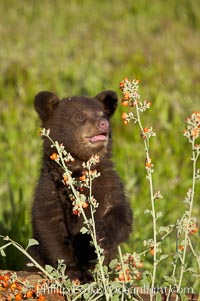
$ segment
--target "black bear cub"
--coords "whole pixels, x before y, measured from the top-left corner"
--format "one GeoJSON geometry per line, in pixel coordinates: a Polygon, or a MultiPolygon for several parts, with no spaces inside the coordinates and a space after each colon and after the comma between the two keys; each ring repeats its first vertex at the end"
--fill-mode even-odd
{"type": "MultiPolygon", "coordinates": [[[[98,94],[94,98],[80,97],[65,98],[61,100],[53,93],[44,91],[37,94],[34,102],[35,108],[41,120],[41,126],[46,129],[50,129],[50,136],[53,140],[63,144],[66,150],[71,154],[74,159],[68,166],[74,178],[79,178],[83,171],[82,163],[87,161],[93,155],[97,154],[100,158],[99,162],[93,167],[100,173],[100,177],[93,180],[92,193],[99,205],[95,213],[95,223],[98,243],[104,249],[105,259],[104,263],[107,264],[115,257],[118,245],[127,239],[132,227],[132,215],[130,206],[125,196],[124,189],[111,160],[111,149],[112,145],[111,138],[110,119],[116,110],[118,99],[115,91],[104,91],[98,94]]],[[[80,233],[83,223],[83,217],[72,214],[72,202],[69,197],[69,190],[63,183],[63,169],[49,157],[56,150],[51,148],[51,143],[48,138],[43,137],[43,158],[39,181],[36,188],[32,211],[32,218],[33,236],[40,244],[31,248],[30,254],[42,265],[48,264],[56,268],[58,259],[62,259],[66,262],[68,276],[72,279],[79,279],[84,282],[89,280],[89,269],[93,266],[96,255],[94,248],[90,243],[91,239],[89,235],[80,233]]],[[[88,198],[89,190],[84,187],[84,193],[88,198]]],[[[89,216],[90,209],[88,206],[85,210],[87,216],[89,216]]]]}

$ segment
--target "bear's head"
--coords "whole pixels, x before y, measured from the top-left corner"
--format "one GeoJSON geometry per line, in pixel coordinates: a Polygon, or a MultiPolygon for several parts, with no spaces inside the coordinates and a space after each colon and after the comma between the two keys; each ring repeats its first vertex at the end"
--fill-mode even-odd
{"type": "MultiPolygon", "coordinates": [[[[92,155],[97,154],[101,157],[109,155],[111,144],[110,119],[116,109],[118,101],[117,94],[113,91],[104,91],[98,94],[94,98],[80,97],[63,98],[61,101],[53,92],[43,91],[37,94],[34,102],[35,108],[42,122],[41,126],[46,129],[50,129],[50,136],[53,140],[63,144],[65,148],[75,159],[79,159],[85,161],[89,159],[92,155]]],[[[44,140],[44,150],[46,155],[48,156],[53,152],[50,141],[47,139],[44,140]]]]}

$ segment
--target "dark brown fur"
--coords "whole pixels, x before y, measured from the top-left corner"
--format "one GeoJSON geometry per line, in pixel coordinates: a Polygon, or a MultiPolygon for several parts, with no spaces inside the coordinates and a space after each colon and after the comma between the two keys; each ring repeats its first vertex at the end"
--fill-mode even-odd
{"type": "MultiPolygon", "coordinates": [[[[93,194],[99,205],[95,214],[95,218],[98,243],[104,248],[105,254],[105,264],[109,263],[111,259],[115,257],[116,253],[117,247],[121,242],[126,241],[131,230],[132,222],[132,216],[129,204],[126,199],[123,186],[114,168],[111,158],[111,135],[109,121],[117,106],[117,96],[115,92],[111,91],[105,91],[98,94],[95,98],[75,97],[59,100],[57,96],[50,92],[40,92],[35,98],[35,108],[39,115],[42,122],[42,126],[50,130],[50,135],[53,140],[63,144],[68,152],[74,157],[75,161],[70,163],[69,167],[72,172],[74,177],[80,177],[82,170],[82,162],[87,160],[94,154],[100,155],[100,162],[94,167],[102,175],[93,181],[93,194]],[[89,141],[87,137],[93,137],[101,134],[105,135],[107,141],[97,141],[93,142],[89,141]]],[[[69,192],[66,186],[63,185],[62,178],[63,171],[56,162],[51,160],[50,155],[56,150],[51,148],[51,142],[44,136],[43,159],[40,177],[35,193],[35,197],[32,209],[32,214],[33,236],[40,244],[32,248],[31,253],[42,265],[47,264],[56,267],[58,259],[64,259],[67,266],[67,272],[70,278],[78,278],[84,281],[88,281],[88,269],[92,266],[90,261],[96,258],[95,250],[90,244],[90,236],[79,232],[83,225],[83,218],[72,214],[72,203],[68,196],[69,192]]],[[[89,217],[90,208],[85,208],[85,213],[89,217]]],[[[88,197],[88,191],[85,187],[84,194],[88,197]]]]}

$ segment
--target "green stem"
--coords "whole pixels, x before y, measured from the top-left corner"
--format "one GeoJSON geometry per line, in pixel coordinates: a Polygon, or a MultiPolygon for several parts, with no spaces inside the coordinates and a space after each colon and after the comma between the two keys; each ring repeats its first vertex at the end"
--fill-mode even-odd
{"type": "Polygon", "coordinates": [[[119,245],[118,247],[118,251],[121,263],[122,267],[123,275],[124,273],[125,282],[127,282],[127,278],[125,270],[125,268],[122,255],[121,247],[119,245]]]}
{"type": "MultiPolygon", "coordinates": [[[[93,242],[97,254],[98,262],[99,260],[100,271],[102,279],[104,289],[106,298],[107,301],[109,300],[109,294],[107,290],[106,280],[105,275],[103,268],[103,262],[102,257],[100,253],[99,248],[97,241],[96,233],[95,222],[93,209],[91,204],[92,196],[92,180],[90,171],[91,171],[89,167],[89,188],[90,186],[89,192],[90,208],[91,212],[92,226],[92,230],[94,231],[90,231],[90,232],[93,242]]],[[[84,211],[83,209],[82,211],[84,211]]]]}
{"type": "MultiPolygon", "coordinates": [[[[2,251],[2,250],[7,248],[8,246],[12,245],[11,241],[10,243],[6,243],[8,244],[2,246],[1,248],[0,246],[0,251],[2,251]]],[[[4,238],[5,237],[0,235],[0,237],[4,239],[4,238]]]]}
{"type": "MultiPolygon", "coordinates": [[[[107,301],[109,300],[109,294],[107,290],[106,280],[105,275],[103,268],[103,264],[102,257],[99,251],[99,247],[97,242],[96,237],[94,233],[94,227],[93,227],[93,231],[90,230],[90,234],[92,238],[93,243],[96,251],[97,257],[99,264],[101,276],[103,285],[106,298],[107,301]]],[[[93,221],[94,219],[94,217],[92,209],[91,210],[91,215],[93,221]]],[[[92,226],[94,226],[94,222],[93,224],[92,226]]]]}
{"type": "Polygon", "coordinates": [[[92,295],[87,301],[95,301],[101,298],[102,296],[103,298],[103,294],[98,295],[95,299],[96,293],[92,295]]]}
{"type": "MultiPolygon", "coordinates": [[[[122,269],[124,276],[125,282],[123,282],[123,286],[122,297],[122,301],[124,300],[124,295],[125,283],[126,283],[128,282],[126,273],[123,259],[121,248],[122,247],[118,246],[118,251],[120,259],[121,265],[122,265],[122,269]]],[[[131,298],[130,294],[128,297],[131,298]]]]}
{"type": "MultiPolygon", "coordinates": [[[[88,293],[86,292],[92,290],[92,288],[94,285],[92,282],[91,284],[87,284],[89,285],[82,291],[77,295],[75,295],[77,296],[70,301],[82,300],[81,299],[81,297],[85,294],[83,293],[88,293]]],[[[66,297],[68,297],[67,294],[66,297]]],[[[87,300],[89,301],[91,299],[87,300]]]]}
{"type": "MultiPolygon", "coordinates": [[[[152,211],[153,229],[153,245],[154,249],[153,262],[153,269],[152,278],[151,291],[150,300],[153,301],[155,281],[156,277],[157,263],[157,242],[156,219],[156,215],[154,201],[153,182],[151,171],[147,170],[148,179],[149,181],[150,195],[152,211]]],[[[143,136],[145,134],[143,128],[141,121],[140,116],[138,105],[136,105],[136,110],[138,123],[143,136]]],[[[148,161],[150,160],[149,149],[149,139],[144,140],[144,144],[147,162],[148,161]]]]}
{"type": "MultiPolygon", "coordinates": [[[[194,249],[190,238],[188,236],[188,240],[190,248],[193,254],[196,259],[198,267],[198,274],[200,274],[200,256],[198,255],[197,254],[194,249]]],[[[200,298],[200,289],[199,292],[199,298],[198,301],[200,298]]]]}
{"type": "MultiPolygon", "coordinates": [[[[53,279],[53,278],[43,267],[39,265],[27,251],[19,244],[12,240],[13,239],[8,238],[8,239],[5,240],[7,240],[11,242],[6,245],[7,246],[8,246],[12,244],[15,247],[21,252],[28,258],[29,258],[36,268],[37,268],[46,275],[49,279],[53,279]]],[[[5,239],[3,236],[0,236],[1,237],[5,239]]]]}
{"type": "MultiPolygon", "coordinates": [[[[195,149],[194,144],[195,140],[193,138],[192,145],[192,159],[193,163],[192,180],[192,188],[191,197],[189,205],[188,217],[187,215],[188,221],[187,228],[185,229],[184,242],[184,247],[183,254],[181,262],[181,268],[178,286],[177,287],[177,291],[179,292],[181,288],[183,277],[185,265],[186,255],[189,236],[188,237],[189,232],[189,228],[190,222],[192,216],[192,212],[194,199],[195,190],[196,180],[196,163],[199,155],[195,156],[195,149]]],[[[176,297],[176,301],[178,300],[178,294],[176,297]]]]}
{"type": "MultiPolygon", "coordinates": [[[[97,242],[96,231],[95,222],[93,208],[91,200],[92,200],[92,184],[91,171],[90,166],[88,172],[89,170],[89,199],[91,214],[92,223],[93,233],[93,239],[95,242],[97,246],[97,242]]],[[[99,251],[97,250],[96,250],[97,252],[99,251]]]]}
{"type": "MultiPolygon", "coordinates": [[[[177,265],[178,256],[175,260],[173,269],[172,276],[174,278],[176,273],[177,265]]],[[[166,301],[169,301],[170,295],[171,295],[172,285],[170,284],[167,296],[166,301]]]]}
{"type": "Polygon", "coordinates": [[[189,236],[188,238],[188,242],[191,250],[193,254],[196,259],[198,266],[198,272],[200,275],[200,256],[198,256],[193,247],[192,242],[189,236]]]}

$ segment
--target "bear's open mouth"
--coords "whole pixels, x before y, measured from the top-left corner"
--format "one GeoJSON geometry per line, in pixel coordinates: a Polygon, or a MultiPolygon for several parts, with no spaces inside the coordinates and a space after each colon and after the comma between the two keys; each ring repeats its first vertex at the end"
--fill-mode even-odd
{"type": "Polygon", "coordinates": [[[87,140],[92,143],[98,142],[103,141],[101,142],[107,141],[107,133],[100,133],[100,134],[89,137],[87,137],[87,140]]]}

